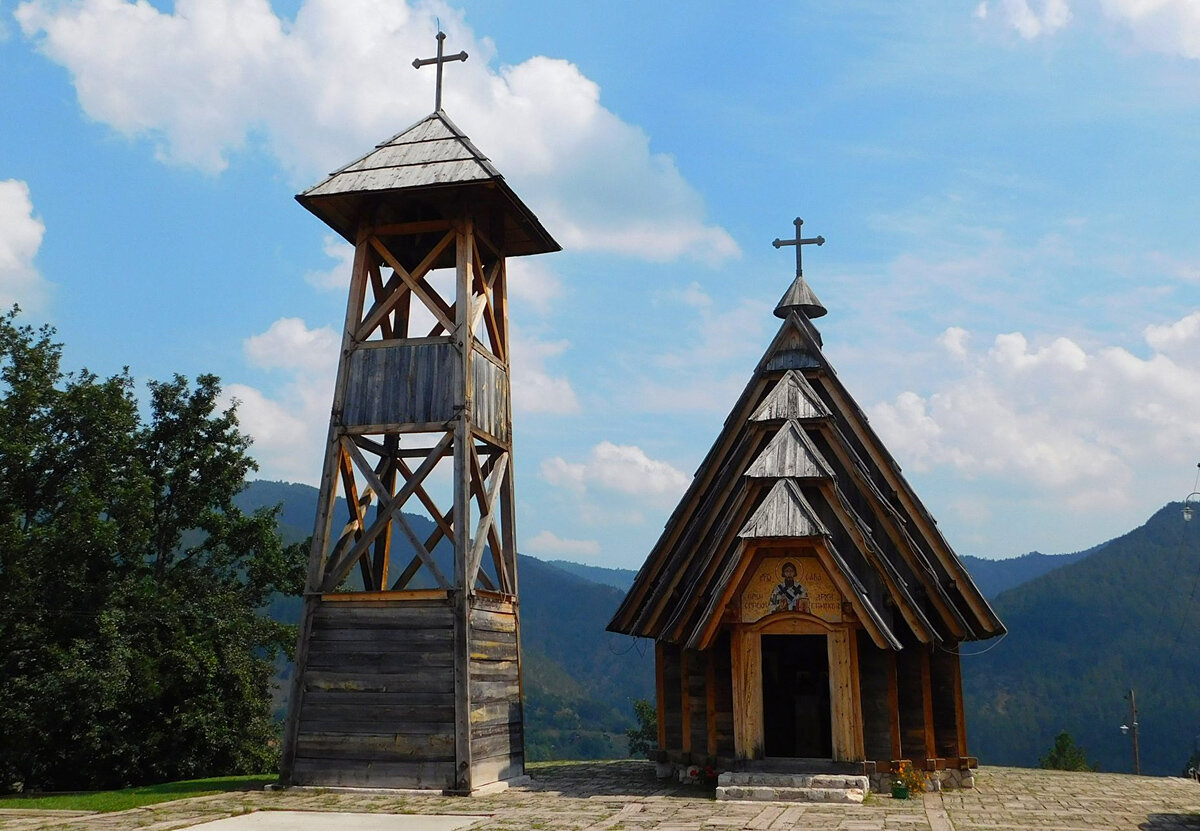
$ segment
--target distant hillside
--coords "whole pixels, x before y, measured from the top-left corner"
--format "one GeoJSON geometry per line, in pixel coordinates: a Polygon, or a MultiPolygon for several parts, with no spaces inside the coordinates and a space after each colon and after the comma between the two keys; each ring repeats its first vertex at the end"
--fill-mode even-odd
{"type": "MultiPolygon", "coordinates": [[[[526,749],[531,760],[625,757],[627,749],[624,731],[633,725],[632,698],[654,699],[653,644],[606,632],[605,627],[625,593],[524,554],[518,558],[528,736],[526,749]]],[[[239,495],[238,504],[244,510],[281,503],[280,531],[290,542],[310,536],[319,492],[311,486],[278,482],[254,481],[239,495]]],[[[299,598],[277,598],[268,611],[274,618],[297,623],[300,611],[299,598]]],[[[431,521],[421,516],[405,514],[417,535],[426,536],[433,528],[431,521]]],[[[443,543],[434,553],[447,570],[450,548],[443,543]]],[[[290,677],[290,665],[281,668],[281,676],[290,677]]],[[[276,705],[282,709],[287,703],[282,693],[276,705]]]]}
{"type": "Polygon", "coordinates": [[[599,567],[561,560],[550,560],[549,564],[559,569],[595,582],[614,587],[625,593],[631,586],[638,571],[627,569],[599,567]]]}
{"type": "Polygon", "coordinates": [[[1137,690],[1143,772],[1178,775],[1193,749],[1193,739],[1200,731],[1200,643],[1194,635],[1200,622],[1200,595],[1195,590],[1200,571],[1200,523],[1184,523],[1177,503],[1161,509],[1143,526],[1106,544],[1086,557],[1000,594],[993,604],[1011,634],[992,649],[992,643],[965,644],[963,652],[990,651],[962,660],[971,751],[988,764],[1035,766],[1059,730],[1068,730],[1090,759],[1109,772],[1131,770],[1130,740],[1117,730],[1129,717],[1124,695],[1131,686],[1137,690]]]}
{"type": "Polygon", "coordinates": [[[997,560],[965,555],[961,559],[978,587],[989,600],[1001,593],[1062,567],[1087,557],[1103,546],[1097,546],[1086,550],[1069,554],[1048,555],[1035,551],[1013,558],[997,560]]]}

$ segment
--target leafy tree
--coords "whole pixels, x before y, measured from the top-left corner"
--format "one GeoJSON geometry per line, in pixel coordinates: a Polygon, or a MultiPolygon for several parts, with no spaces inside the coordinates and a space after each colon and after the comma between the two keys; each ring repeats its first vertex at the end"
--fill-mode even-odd
{"type": "Polygon", "coordinates": [[[638,699],[633,701],[634,714],[639,726],[627,730],[630,757],[644,757],[649,758],[651,751],[657,749],[658,736],[657,721],[657,712],[655,706],[645,699],[638,699]]]}
{"type": "Polygon", "coordinates": [[[151,383],[147,416],[142,417],[128,370],[104,380],[86,371],[63,374],[54,330],[18,324],[16,308],[0,318],[0,641],[0,788],[76,789],[264,770],[272,767],[278,731],[269,714],[273,660],[293,647],[295,631],[258,613],[274,593],[297,593],[302,585],[305,555],[300,545],[284,549],[275,530],[275,511],[264,509],[245,515],[232,502],[255,463],[247,454],[249,439],[238,431],[235,409],[219,407],[220,384],[213,375],[151,383]]]}
{"type": "Polygon", "coordinates": [[[1057,735],[1053,745],[1047,754],[1039,758],[1039,766],[1044,769],[1049,769],[1073,771],[1095,771],[1096,767],[1088,763],[1083,749],[1076,745],[1068,732],[1064,730],[1057,735]]]}

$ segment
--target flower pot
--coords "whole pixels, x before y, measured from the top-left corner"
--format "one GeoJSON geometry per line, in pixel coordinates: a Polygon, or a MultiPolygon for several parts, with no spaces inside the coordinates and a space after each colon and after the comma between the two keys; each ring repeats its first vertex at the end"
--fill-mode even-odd
{"type": "Polygon", "coordinates": [[[907,786],[900,784],[893,784],[891,790],[891,794],[894,799],[908,799],[910,794],[907,786]]]}

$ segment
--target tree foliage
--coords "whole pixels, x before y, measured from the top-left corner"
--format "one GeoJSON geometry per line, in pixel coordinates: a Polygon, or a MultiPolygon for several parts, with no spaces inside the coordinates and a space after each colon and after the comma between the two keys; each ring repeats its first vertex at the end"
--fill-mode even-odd
{"type": "Polygon", "coordinates": [[[657,711],[653,703],[643,699],[633,700],[634,715],[639,726],[627,730],[630,757],[650,757],[651,751],[657,749],[658,738],[657,719],[657,711]]]}
{"type": "Polygon", "coordinates": [[[243,514],[232,501],[255,464],[247,454],[249,439],[239,432],[234,408],[221,409],[219,380],[211,375],[151,383],[147,414],[142,416],[128,370],[106,379],[85,371],[65,375],[53,330],[20,325],[15,308],[0,319],[0,631],[0,788],[77,789],[266,770],[273,764],[277,730],[269,709],[274,657],[292,648],[295,630],[257,613],[273,593],[299,592],[305,558],[300,546],[282,547],[272,509],[243,514]]]}
{"type": "Polygon", "coordinates": [[[1066,730],[1058,732],[1053,745],[1047,754],[1039,758],[1039,766],[1044,769],[1075,771],[1092,771],[1096,770],[1095,766],[1089,764],[1082,748],[1075,744],[1070,734],[1066,730]]]}

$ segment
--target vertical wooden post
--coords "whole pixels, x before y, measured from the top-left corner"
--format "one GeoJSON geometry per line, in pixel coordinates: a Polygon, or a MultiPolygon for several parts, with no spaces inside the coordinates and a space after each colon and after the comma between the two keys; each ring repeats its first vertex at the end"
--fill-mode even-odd
{"type": "Polygon", "coordinates": [[[952,675],[951,682],[953,686],[955,710],[957,755],[961,759],[968,755],[964,703],[962,685],[960,654],[956,648],[952,658],[952,675]]]}
{"type": "Polygon", "coordinates": [[[739,626],[732,629],[731,646],[731,661],[732,665],[735,753],[738,758],[747,759],[762,758],[764,745],[761,637],[757,632],[750,632],[739,626]]]}
{"type": "Polygon", "coordinates": [[[931,673],[931,647],[920,649],[921,661],[921,675],[925,750],[927,759],[937,758],[936,740],[933,711],[933,695],[931,673]]]}
{"type": "Polygon", "coordinates": [[[833,757],[835,761],[859,761],[863,760],[862,719],[855,692],[853,641],[852,633],[846,629],[839,629],[827,635],[832,728],[833,757]]]}
{"type": "Polygon", "coordinates": [[[474,337],[470,330],[472,298],[471,223],[468,217],[456,228],[456,318],[453,336],[459,355],[462,384],[462,400],[458,403],[454,431],[454,517],[455,553],[453,590],[455,613],[454,636],[455,736],[456,791],[470,793],[472,786],[471,768],[470,673],[470,632],[471,596],[474,590],[473,575],[468,575],[471,523],[472,472],[470,462],[472,437],[470,428],[472,395],[471,370],[471,349],[474,337]]]}
{"type": "Polygon", "coordinates": [[[894,651],[888,650],[887,655],[887,664],[886,668],[888,685],[888,712],[891,741],[891,750],[892,760],[898,760],[902,758],[903,749],[901,735],[899,708],[898,672],[896,655],[894,651]]]}
{"type": "Polygon", "coordinates": [[[689,690],[689,675],[690,671],[689,660],[689,650],[685,648],[680,648],[680,677],[682,750],[686,755],[692,751],[691,725],[691,710],[689,690]]]}
{"type": "Polygon", "coordinates": [[[666,727],[666,714],[665,645],[663,641],[656,640],[655,645],[656,702],[657,736],[658,750],[663,751],[667,750],[666,727]]]}
{"type": "Polygon", "coordinates": [[[705,657],[705,695],[707,746],[707,755],[716,757],[718,750],[716,690],[716,682],[715,649],[708,649],[702,653],[705,657]]]}

